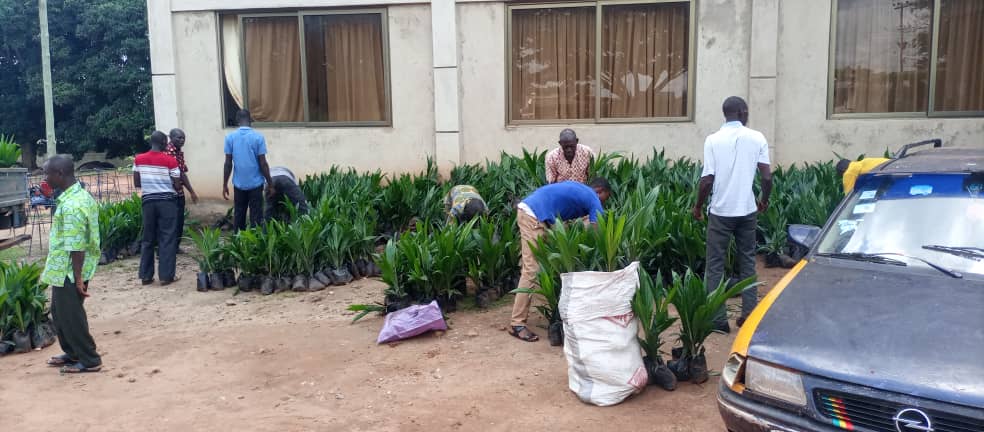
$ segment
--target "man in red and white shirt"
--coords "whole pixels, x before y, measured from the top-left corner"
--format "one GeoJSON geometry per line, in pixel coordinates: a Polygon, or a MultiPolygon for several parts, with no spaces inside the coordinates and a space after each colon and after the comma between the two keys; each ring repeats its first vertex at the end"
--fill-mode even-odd
{"type": "Polygon", "coordinates": [[[565,129],[560,133],[559,142],[560,147],[547,154],[546,161],[546,179],[548,184],[566,181],[586,182],[588,178],[588,172],[591,160],[594,155],[593,151],[588,147],[580,144],[575,132],[571,129],[565,129]]]}
{"type": "Polygon", "coordinates": [[[177,226],[177,191],[182,188],[180,170],[176,159],[164,152],[168,137],[163,132],[155,131],[150,138],[151,151],[137,155],[135,159],[133,176],[134,186],[142,189],[142,205],[143,235],[141,245],[141,256],[139,275],[144,285],[152,283],[154,279],[154,265],[155,245],[158,249],[159,261],[159,274],[162,285],[168,285],[176,280],[175,270],[177,246],[177,240],[180,235],[177,226]]]}

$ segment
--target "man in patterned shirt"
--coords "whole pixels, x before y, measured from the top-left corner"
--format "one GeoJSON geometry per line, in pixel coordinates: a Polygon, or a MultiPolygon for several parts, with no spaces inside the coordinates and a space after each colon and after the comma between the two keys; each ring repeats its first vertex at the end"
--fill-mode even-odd
{"type": "Polygon", "coordinates": [[[166,148],[165,153],[175,158],[179,167],[182,187],[177,191],[177,216],[178,252],[182,253],[180,249],[180,243],[183,236],[185,222],[186,200],[184,192],[185,188],[190,193],[193,204],[197,204],[198,198],[190,183],[186,174],[189,170],[185,162],[184,156],[182,148],[185,143],[185,133],[180,128],[174,128],[169,133],[169,142],[166,148]]]}
{"type": "Polygon", "coordinates": [[[459,185],[452,188],[445,198],[445,212],[447,216],[447,223],[451,223],[455,221],[462,223],[466,223],[478,215],[487,213],[487,207],[485,202],[475,187],[468,185],[459,185]]]}
{"type": "Polygon", "coordinates": [[[55,188],[63,191],[58,198],[49,236],[49,252],[40,282],[51,286],[51,312],[59,344],[64,353],[48,360],[49,366],[62,366],[61,373],[98,372],[103,364],[89,329],[85,310],[83,306],[85,298],[89,296],[88,287],[97,267],[100,251],[98,216],[98,205],[91,195],[83,189],[74,176],[74,164],[70,158],[57,155],[46,161],[43,168],[46,181],[55,188]]]}
{"type": "Polygon", "coordinates": [[[176,281],[176,263],[177,239],[180,235],[177,226],[177,220],[176,191],[181,189],[181,175],[176,159],[163,152],[167,144],[167,137],[163,132],[155,131],[150,138],[151,151],[136,156],[134,162],[133,181],[135,187],[141,188],[143,231],[141,245],[141,257],[139,271],[143,286],[154,282],[154,269],[155,247],[159,258],[159,274],[162,285],[168,285],[176,281]]]}
{"type": "Polygon", "coordinates": [[[593,151],[588,147],[580,144],[575,132],[571,129],[565,129],[560,133],[559,140],[560,147],[550,152],[546,158],[546,179],[548,184],[570,181],[586,183],[591,160],[594,155],[593,151]]]}

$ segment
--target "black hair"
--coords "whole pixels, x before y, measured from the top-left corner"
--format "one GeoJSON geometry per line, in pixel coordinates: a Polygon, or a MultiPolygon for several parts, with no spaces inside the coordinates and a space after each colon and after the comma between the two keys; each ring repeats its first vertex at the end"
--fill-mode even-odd
{"type": "Polygon", "coordinates": [[[165,148],[167,141],[167,135],[160,131],[154,131],[150,137],[150,145],[152,149],[158,150],[162,150],[165,148]]]}
{"type": "Polygon", "coordinates": [[[851,161],[846,159],[841,159],[836,163],[836,168],[837,172],[843,175],[844,171],[845,173],[849,167],[851,163],[851,161]]]}
{"type": "Polygon", "coordinates": [[[252,121],[251,113],[247,110],[239,110],[236,114],[236,121],[239,125],[250,124],[252,121]]]}
{"type": "Polygon", "coordinates": [[[746,101],[740,97],[736,96],[733,96],[726,98],[722,106],[723,115],[727,118],[735,118],[743,112],[747,112],[748,108],[746,101]]]}
{"type": "Polygon", "coordinates": [[[466,203],[461,214],[458,215],[459,222],[467,223],[468,222],[478,215],[486,212],[486,206],[480,199],[469,199],[466,203]]]}
{"type": "Polygon", "coordinates": [[[184,134],[184,132],[182,129],[178,128],[174,128],[170,130],[168,135],[169,137],[173,137],[178,133],[184,134]]]}
{"type": "Polygon", "coordinates": [[[599,177],[595,177],[597,178],[592,179],[589,185],[592,189],[597,189],[599,188],[607,192],[611,193],[611,187],[609,182],[605,178],[599,177]]]}

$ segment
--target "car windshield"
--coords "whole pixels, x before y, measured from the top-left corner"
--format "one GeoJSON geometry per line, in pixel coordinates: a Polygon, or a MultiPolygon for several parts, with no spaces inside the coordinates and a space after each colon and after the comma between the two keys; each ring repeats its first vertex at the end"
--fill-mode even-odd
{"type": "Polygon", "coordinates": [[[883,175],[863,177],[839,213],[834,216],[834,222],[820,242],[817,252],[821,254],[884,254],[888,258],[904,261],[908,266],[930,267],[918,258],[957,272],[984,275],[984,194],[981,190],[984,183],[984,173],[969,174],[936,174],[893,176],[883,175]]]}

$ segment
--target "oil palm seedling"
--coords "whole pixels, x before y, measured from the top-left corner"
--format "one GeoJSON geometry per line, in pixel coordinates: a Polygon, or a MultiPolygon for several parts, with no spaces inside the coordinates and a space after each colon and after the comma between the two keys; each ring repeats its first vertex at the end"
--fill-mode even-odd
{"type": "Polygon", "coordinates": [[[724,280],[712,291],[707,290],[703,281],[689,269],[684,275],[673,274],[671,289],[677,291],[672,302],[679,316],[680,328],[677,338],[681,348],[679,358],[675,358],[669,365],[679,380],[689,379],[698,384],[705,382],[708,378],[704,343],[711,334],[719,331],[715,329],[715,322],[729,298],[747,289],[753,289],[758,285],[753,278],[746,279],[730,287],[728,281],[724,280]]]}
{"type": "Polygon", "coordinates": [[[640,284],[632,303],[633,312],[639,320],[642,336],[638,338],[645,355],[643,360],[647,370],[650,385],[658,385],[664,389],[672,391],[676,386],[676,377],[667,366],[662,356],[661,347],[663,343],[662,334],[676,322],[677,318],[669,315],[669,307],[676,295],[675,287],[667,291],[662,281],[662,276],[657,274],[655,280],[640,266],[639,274],[640,284]]]}
{"type": "Polygon", "coordinates": [[[0,353],[12,351],[19,353],[28,352],[33,348],[41,348],[53,342],[53,334],[48,322],[47,297],[40,281],[41,267],[35,264],[0,264],[0,353]]]}
{"type": "Polygon", "coordinates": [[[535,306],[534,307],[538,312],[549,323],[548,332],[548,340],[552,346],[559,346],[563,344],[563,325],[560,314],[559,304],[561,289],[561,283],[558,277],[547,272],[540,271],[537,276],[538,282],[536,287],[528,287],[516,288],[510,292],[516,294],[522,293],[541,296],[543,303],[535,306]]]}
{"type": "Polygon", "coordinates": [[[205,291],[211,288],[219,289],[224,288],[223,276],[218,270],[218,260],[220,259],[221,247],[221,235],[219,229],[209,228],[204,228],[198,231],[189,230],[187,234],[186,238],[193,243],[197,251],[194,258],[199,268],[197,275],[197,289],[200,291],[205,291]]]}
{"type": "Polygon", "coordinates": [[[14,142],[14,137],[2,134],[0,134],[0,168],[9,168],[18,163],[21,157],[21,150],[19,145],[14,142]]]}

